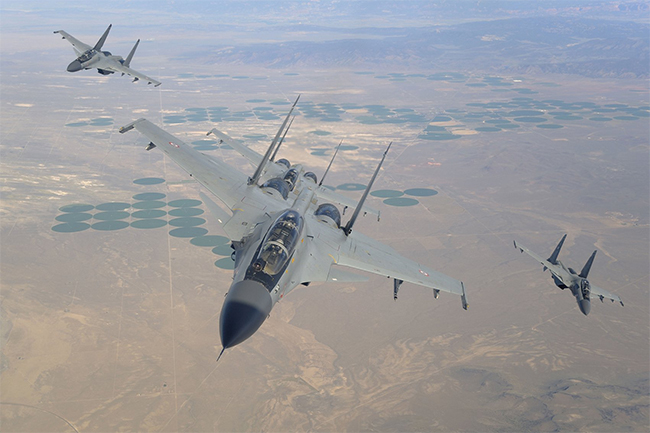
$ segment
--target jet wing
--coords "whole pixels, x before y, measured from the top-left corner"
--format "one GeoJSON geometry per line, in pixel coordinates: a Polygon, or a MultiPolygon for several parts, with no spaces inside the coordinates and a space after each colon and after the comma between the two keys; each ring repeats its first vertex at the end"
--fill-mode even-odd
{"type": "Polygon", "coordinates": [[[390,247],[362,234],[355,230],[347,237],[348,241],[342,245],[338,253],[337,264],[404,281],[458,295],[464,295],[464,290],[461,282],[437,271],[402,256],[390,247]]]}
{"type": "Polygon", "coordinates": [[[72,44],[73,48],[77,53],[79,55],[87,51],[92,49],[92,47],[80,41],[72,36],[66,32],[62,30],[58,30],[53,32],[61,35],[63,39],[65,39],[72,44]]]}
{"type": "Polygon", "coordinates": [[[319,222],[313,219],[308,219],[309,232],[307,236],[310,240],[309,249],[307,256],[309,261],[305,267],[304,273],[299,277],[306,282],[329,281],[362,281],[361,276],[342,269],[346,267],[356,269],[462,296],[463,300],[463,307],[467,306],[464,287],[461,282],[450,277],[402,256],[392,248],[360,233],[355,230],[347,237],[342,230],[324,226],[319,222]]]}
{"type": "Polygon", "coordinates": [[[248,176],[222,161],[215,158],[209,158],[177,138],[158,127],[146,119],[141,118],[120,128],[120,133],[125,133],[135,128],[151,141],[149,148],[155,147],[160,149],[192,177],[222,201],[236,215],[232,217],[210,205],[210,209],[216,213],[218,220],[232,239],[239,239],[252,224],[267,212],[274,212],[285,207],[287,203],[281,203],[275,198],[263,192],[255,186],[247,186],[248,176]],[[227,216],[229,220],[225,221],[227,216]]]}
{"type": "Polygon", "coordinates": [[[107,66],[101,69],[105,69],[126,74],[135,78],[134,82],[135,81],[140,80],[144,81],[148,83],[153,83],[155,87],[160,86],[162,82],[160,82],[121,64],[116,61],[111,63],[107,66]]]}
{"type": "Polygon", "coordinates": [[[263,156],[257,152],[253,150],[247,146],[240,140],[234,139],[225,133],[213,128],[208,134],[213,133],[218,139],[219,137],[220,141],[229,145],[248,160],[253,166],[253,167],[257,167],[261,163],[263,156]]]}
{"type": "Polygon", "coordinates": [[[620,297],[594,285],[590,285],[590,292],[593,297],[593,295],[597,296],[610,299],[610,300],[619,302],[622,306],[624,304],[623,303],[620,297]]]}
{"type": "Polygon", "coordinates": [[[516,249],[520,250],[520,252],[524,252],[532,257],[544,266],[544,270],[548,269],[555,275],[562,279],[568,278],[569,277],[564,269],[560,265],[555,265],[544,259],[524,246],[514,241],[514,245],[516,249]]]}

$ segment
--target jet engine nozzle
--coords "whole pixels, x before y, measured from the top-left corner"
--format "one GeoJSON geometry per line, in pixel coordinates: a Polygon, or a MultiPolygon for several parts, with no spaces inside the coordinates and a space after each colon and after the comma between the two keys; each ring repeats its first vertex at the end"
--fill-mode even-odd
{"type": "Polygon", "coordinates": [[[82,69],[83,69],[80,61],[76,59],[68,65],[67,70],[69,72],[76,72],[82,69]]]}
{"type": "Polygon", "coordinates": [[[220,335],[223,348],[229,348],[241,343],[247,339],[256,332],[268,316],[272,307],[272,300],[269,292],[261,283],[250,280],[243,280],[232,285],[224,302],[220,317],[220,335]]]}
{"type": "Polygon", "coordinates": [[[578,305],[580,310],[585,316],[589,314],[590,310],[590,300],[587,299],[583,299],[578,301],[578,305]]]}

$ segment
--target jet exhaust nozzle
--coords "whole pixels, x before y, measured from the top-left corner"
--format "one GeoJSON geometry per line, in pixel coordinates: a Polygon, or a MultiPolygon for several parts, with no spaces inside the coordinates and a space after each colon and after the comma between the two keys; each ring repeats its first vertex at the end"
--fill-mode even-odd
{"type": "Polygon", "coordinates": [[[272,307],[272,300],[269,292],[261,283],[250,280],[243,280],[232,285],[224,302],[220,317],[220,335],[223,348],[230,348],[243,342],[256,332],[269,315],[272,307]]]}
{"type": "Polygon", "coordinates": [[[82,66],[80,61],[79,60],[75,60],[69,64],[67,68],[67,71],[70,72],[76,72],[82,69],[82,66]]]}
{"type": "Polygon", "coordinates": [[[590,300],[584,299],[578,301],[578,305],[580,310],[585,316],[589,314],[590,310],[590,300]]]}

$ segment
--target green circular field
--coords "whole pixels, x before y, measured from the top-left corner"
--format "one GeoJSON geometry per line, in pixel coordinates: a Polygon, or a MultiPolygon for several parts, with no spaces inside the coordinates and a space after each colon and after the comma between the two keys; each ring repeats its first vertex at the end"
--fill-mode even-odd
{"type": "Polygon", "coordinates": [[[230,257],[226,257],[215,261],[215,263],[214,263],[216,267],[226,270],[233,270],[234,268],[234,262],[230,257]]]}
{"type": "Polygon", "coordinates": [[[78,222],[66,222],[68,223],[59,224],[52,227],[53,231],[61,233],[69,233],[82,231],[90,228],[90,224],[86,223],[78,222]]]}
{"type": "Polygon", "coordinates": [[[134,203],[132,206],[135,209],[153,209],[160,208],[166,206],[166,203],[162,201],[150,200],[146,201],[142,201],[134,203]]]}
{"type": "Polygon", "coordinates": [[[405,194],[401,191],[384,189],[382,190],[371,191],[370,195],[381,198],[388,198],[399,197],[405,194]]]}
{"type": "Polygon", "coordinates": [[[134,180],[133,183],[140,185],[153,185],[163,183],[166,181],[162,178],[158,178],[152,177],[150,178],[143,178],[134,180]]]}
{"type": "Polygon", "coordinates": [[[182,238],[192,238],[205,235],[208,231],[207,229],[198,227],[183,227],[179,228],[173,229],[168,233],[172,236],[182,238]]]}
{"type": "Polygon", "coordinates": [[[230,240],[226,237],[217,235],[204,235],[206,236],[201,236],[193,238],[190,241],[193,245],[207,247],[216,247],[228,244],[230,240]]]}
{"type": "Polygon", "coordinates": [[[555,124],[541,124],[537,125],[538,128],[551,129],[559,129],[563,128],[563,125],[555,124]]]}
{"type": "Polygon", "coordinates": [[[231,255],[233,251],[230,245],[228,244],[223,244],[225,245],[220,245],[213,248],[212,251],[215,254],[225,256],[229,256],[231,255]]]}
{"type": "Polygon", "coordinates": [[[54,219],[60,222],[66,222],[68,223],[85,221],[93,217],[90,213],[81,213],[75,212],[73,213],[65,213],[58,216],[54,219]]]}
{"type": "Polygon", "coordinates": [[[156,209],[148,209],[144,210],[134,211],[131,215],[134,218],[145,219],[156,218],[160,218],[166,216],[166,212],[162,210],[156,209]]]}
{"type": "Polygon", "coordinates": [[[199,200],[193,199],[177,199],[179,200],[174,200],[168,203],[169,206],[174,207],[180,208],[189,207],[193,207],[201,205],[203,203],[199,200]]]}
{"type": "Polygon", "coordinates": [[[405,194],[413,196],[424,197],[433,196],[438,194],[438,191],[437,191],[433,189],[425,188],[411,188],[413,189],[408,189],[404,191],[405,194]]]}
{"type": "Polygon", "coordinates": [[[105,211],[107,212],[102,212],[94,214],[93,217],[94,219],[102,221],[111,221],[123,219],[130,217],[130,213],[125,211],[105,211]]]}
{"type": "Polygon", "coordinates": [[[147,192],[149,193],[140,193],[133,196],[132,198],[136,200],[148,201],[151,200],[159,200],[165,198],[166,196],[165,194],[161,193],[151,192],[147,192]]]}
{"type": "Polygon", "coordinates": [[[167,213],[171,216],[176,217],[191,217],[200,215],[204,213],[203,209],[192,207],[186,207],[184,208],[178,208],[172,209],[167,213]]]}
{"type": "Polygon", "coordinates": [[[91,228],[102,231],[110,231],[122,229],[128,227],[129,223],[124,221],[116,220],[110,221],[102,221],[91,225],[91,228]]]}
{"type": "Polygon", "coordinates": [[[170,226],[179,227],[191,227],[200,225],[205,224],[206,220],[202,218],[192,217],[181,217],[179,218],[172,219],[168,222],[170,226]]]}
{"type": "Polygon", "coordinates": [[[59,208],[60,212],[85,212],[93,209],[94,207],[93,205],[85,204],[69,204],[71,205],[66,205],[59,208]]]}
{"type": "Polygon", "coordinates": [[[417,205],[419,201],[415,199],[403,197],[397,197],[395,198],[388,198],[383,201],[386,204],[392,206],[396,206],[401,207],[417,205]]]}
{"type": "Polygon", "coordinates": [[[104,203],[96,206],[96,209],[102,211],[118,211],[126,209],[132,206],[131,205],[131,204],[123,202],[111,202],[109,203],[104,203]]]}
{"type": "Polygon", "coordinates": [[[164,220],[153,218],[148,219],[144,219],[133,221],[131,224],[132,227],[139,229],[148,229],[159,228],[164,226],[168,223],[164,220]]]}

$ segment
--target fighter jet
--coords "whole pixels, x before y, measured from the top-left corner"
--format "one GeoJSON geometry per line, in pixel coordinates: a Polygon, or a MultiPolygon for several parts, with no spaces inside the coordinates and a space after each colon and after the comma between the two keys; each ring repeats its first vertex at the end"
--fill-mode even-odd
{"type": "Polygon", "coordinates": [[[590,283],[587,278],[597,252],[596,249],[587,261],[580,273],[578,275],[571,267],[567,268],[558,258],[559,253],[565,240],[567,235],[565,234],[562,238],[549,258],[545,260],[522,245],[514,241],[515,248],[526,253],[543,265],[543,271],[547,269],[551,272],[553,280],[557,287],[563,290],[569,288],[576,299],[580,310],[585,316],[589,314],[590,310],[590,300],[592,295],[598,296],[602,303],[605,297],[609,299],[613,302],[618,301],[623,307],[623,303],[619,296],[613,294],[590,283]]]}
{"type": "Polygon", "coordinates": [[[307,286],[316,282],[367,282],[367,277],[346,270],[352,268],[392,278],[395,297],[403,281],[433,289],[436,299],[440,291],[460,295],[464,310],[468,307],[464,284],[415,261],[405,258],[389,247],[352,229],[360,213],[379,216],[379,212],[364,204],[390,146],[386,150],[359,202],[337,193],[317,182],[316,174],[283,158],[276,161],[274,157],[288,130],[287,123],[297,99],[264,155],[216,129],[210,130],[221,142],[229,145],[250,161],[255,170],[251,177],[219,159],[199,152],[142,117],[120,128],[120,134],[135,129],[150,140],[146,150],[160,149],[194,179],[222,202],[227,211],[201,191],[200,196],[230,239],[234,264],[233,281],[227,293],[220,313],[220,339],[224,350],[242,343],[259,329],[276,303],[299,285],[307,286]],[[344,225],[338,206],[355,210],[344,225]]]}
{"type": "Polygon", "coordinates": [[[67,39],[72,45],[74,50],[78,57],[68,65],[67,72],[76,72],[85,69],[90,69],[97,68],[98,72],[103,75],[108,75],[117,72],[121,72],[122,76],[126,74],[134,77],[133,82],[140,80],[146,81],[149,85],[153,83],[155,87],[160,86],[160,82],[149,77],[130,68],[131,61],[140,41],[138,40],[125,60],[120,56],[116,56],[107,51],[101,51],[104,43],[112,26],[111,23],[94,47],[92,47],[78,40],[63,30],[54,31],[54,33],[61,34],[63,39],[67,39]]]}

